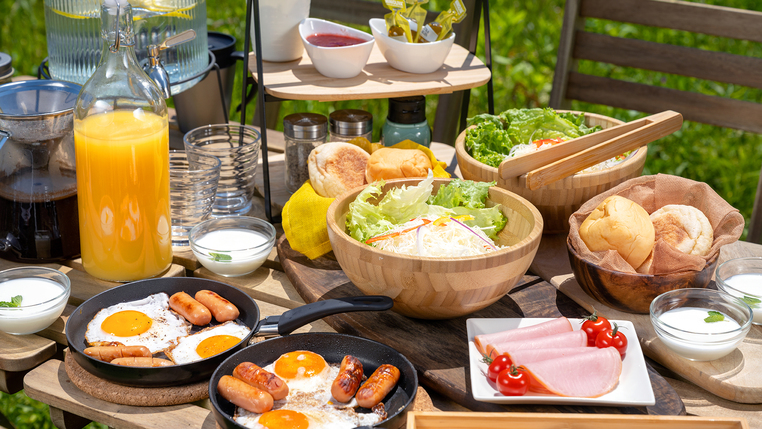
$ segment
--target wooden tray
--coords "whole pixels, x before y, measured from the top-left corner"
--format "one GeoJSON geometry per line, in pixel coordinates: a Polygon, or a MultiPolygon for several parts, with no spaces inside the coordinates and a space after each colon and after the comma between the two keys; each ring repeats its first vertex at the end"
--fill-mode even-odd
{"type": "MultiPolygon", "coordinates": [[[[731,401],[748,404],[762,404],[762,327],[753,326],[746,338],[739,348],[724,358],[709,362],[693,362],[676,355],[659,340],[651,324],[649,315],[625,313],[613,309],[593,299],[583,291],[572,274],[566,246],[566,235],[544,235],[539,249],[530,271],[537,274],[591,313],[595,310],[606,318],[629,320],[634,324],[645,355],[649,357],[702,388],[720,397],[731,401]]],[[[747,256],[762,256],[762,246],[741,242],[723,246],[720,256],[720,263],[728,259],[747,256]]],[[[715,287],[713,281],[709,287],[715,287]]]]}
{"type": "MultiPolygon", "coordinates": [[[[581,317],[586,311],[550,285],[532,276],[525,276],[523,280],[498,302],[471,315],[448,320],[433,321],[412,319],[390,311],[348,313],[327,317],[322,319],[339,332],[365,337],[391,346],[406,356],[418,370],[421,384],[472,410],[481,411],[556,412],[648,414],[674,415],[685,414],[683,403],[672,387],[649,366],[649,374],[657,403],[650,407],[561,406],[551,405],[502,405],[476,401],[471,394],[468,372],[468,352],[466,319],[478,317],[492,318],[541,317],[581,317]]],[[[292,249],[284,236],[277,243],[278,254],[286,275],[306,303],[324,299],[363,295],[344,274],[332,253],[312,261],[292,249]]]]}
{"type": "MultiPolygon", "coordinates": [[[[391,68],[375,43],[369,59],[361,74],[355,77],[346,79],[337,79],[325,77],[317,71],[306,53],[298,60],[283,63],[263,62],[263,76],[266,92],[276,97],[293,100],[313,100],[322,102],[346,100],[386,98],[419,95],[442,94],[478,87],[488,82],[491,74],[482,61],[457,44],[453,46],[443,66],[437,71],[427,74],[413,74],[391,68]]],[[[249,67],[254,79],[258,79],[255,54],[251,52],[249,60],[249,67]]]]}
{"type": "Polygon", "coordinates": [[[450,429],[493,429],[497,427],[509,427],[513,429],[551,429],[555,428],[574,429],[608,429],[612,428],[623,429],[638,429],[646,427],[652,429],[748,429],[749,425],[744,418],[717,418],[658,416],[587,415],[507,413],[440,412],[409,412],[407,418],[407,429],[438,429],[444,427],[450,429]]]}

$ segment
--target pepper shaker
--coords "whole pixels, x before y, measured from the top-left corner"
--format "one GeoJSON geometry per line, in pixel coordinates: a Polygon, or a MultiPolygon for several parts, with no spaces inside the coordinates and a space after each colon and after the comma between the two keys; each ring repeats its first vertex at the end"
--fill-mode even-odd
{"type": "Polygon", "coordinates": [[[331,142],[347,142],[358,137],[363,137],[372,142],[373,119],[371,113],[363,110],[355,109],[343,109],[332,112],[329,116],[329,133],[331,142]]]}
{"type": "Polygon", "coordinates": [[[285,180],[288,191],[292,193],[299,189],[309,178],[309,173],[307,162],[309,155],[314,148],[326,142],[327,136],[327,120],[324,115],[312,113],[295,113],[284,117],[285,161],[285,180]]]}

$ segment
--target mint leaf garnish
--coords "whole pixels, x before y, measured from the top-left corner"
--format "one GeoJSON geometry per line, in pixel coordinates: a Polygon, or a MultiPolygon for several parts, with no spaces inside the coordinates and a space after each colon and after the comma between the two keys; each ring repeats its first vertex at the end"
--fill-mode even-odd
{"type": "Polygon", "coordinates": [[[209,254],[213,257],[212,261],[219,262],[227,262],[232,261],[232,257],[229,255],[221,253],[210,252],[209,254]]]}
{"type": "Polygon", "coordinates": [[[11,302],[4,301],[0,301],[0,307],[19,307],[21,303],[23,298],[20,294],[11,298],[11,302]]]}
{"type": "Polygon", "coordinates": [[[711,323],[723,321],[725,318],[723,314],[719,312],[715,311],[708,311],[708,317],[703,320],[707,323],[711,323]]]}
{"type": "Polygon", "coordinates": [[[745,296],[741,299],[752,308],[758,308],[760,303],[762,303],[762,300],[753,297],[747,296],[745,296]]]}

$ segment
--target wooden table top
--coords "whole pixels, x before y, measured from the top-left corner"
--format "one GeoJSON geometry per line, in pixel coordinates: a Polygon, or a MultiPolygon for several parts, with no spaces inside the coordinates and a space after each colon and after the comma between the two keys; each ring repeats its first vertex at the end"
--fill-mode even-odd
{"type": "MultiPolygon", "coordinates": [[[[186,427],[211,428],[216,427],[208,401],[171,407],[145,408],[111,404],[92,397],[82,392],[73,385],[66,374],[60,352],[66,344],[64,329],[65,320],[78,304],[99,292],[116,285],[94,279],[81,271],[81,265],[75,260],[64,265],[48,264],[65,272],[72,279],[72,297],[65,313],[55,324],[37,335],[27,337],[36,339],[29,342],[27,354],[36,355],[38,361],[30,360],[26,363],[32,368],[24,378],[24,386],[28,396],[51,405],[51,415],[58,427],[79,428],[91,420],[101,422],[115,428],[147,428],[186,427]],[[51,343],[59,353],[53,359],[41,358],[51,343]]],[[[175,260],[170,275],[190,275],[224,281],[240,288],[257,300],[263,316],[282,314],[287,309],[305,304],[284,273],[274,250],[265,265],[250,275],[234,278],[219,277],[200,266],[189,250],[175,248],[175,260]]],[[[438,396],[434,392],[435,405],[442,410],[464,410],[460,405],[438,396]]],[[[303,327],[296,332],[319,331],[333,331],[331,327],[322,320],[303,327]]],[[[8,371],[9,377],[0,378],[0,389],[9,383],[18,385],[18,367],[12,367],[15,371],[8,371]]],[[[263,205],[259,200],[251,215],[264,217],[263,205]]],[[[0,336],[0,361],[10,358],[4,351],[3,337],[0,336]]],[[[0,270],[19,265],[11,262],[0,260],[0,270]]],[[[549,283],[539,280],[532,284],[553,288],[549,283]]],[[[437,148],[443,152],[442,159],[447,159],[447,147],[437,148]]],[[[762,246],[757,246],[761,255],[762,246]]],[[[281,181],[271,181],[277,185],[281,181]]]]}

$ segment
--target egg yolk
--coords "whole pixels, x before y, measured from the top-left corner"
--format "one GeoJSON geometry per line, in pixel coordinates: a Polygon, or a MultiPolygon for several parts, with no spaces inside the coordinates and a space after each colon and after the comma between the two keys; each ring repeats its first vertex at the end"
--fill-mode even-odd
{"type": "Polygon", "coordinates": [[[152,319],[145,314],[141,312],[133,310],[125,310],[113,314],[107,317],[101,324],[101,329],[105,332],[120,337],[129,337],[139,335],[149,330],[152,324],[152,319]]]}
{"type": "Polygon", "coordinates": [[[311,377],[321,373],[326,368],[326,363],[322,356],[309,351],[297,351],[284,354],[275,361],[274,368],[274,372],[279,376],[288,379],[311,377]]]}
{"type": "Polygon", "coordinates": [[[309,422],[306,416],[300,412],[289,410],[274,410],[263,414],[259,419],[258,423],[263,426],[269,429],[305,429],[309,427],[309,422]]]}
{"type": "Polygon", "coordinates": [[[196,349],[196,353],[202,358],[206,358],[220,353],[231,348],[240,342],[241,338],[228,335],[218,335],[207,338],[200,342],[196,349]]]}

